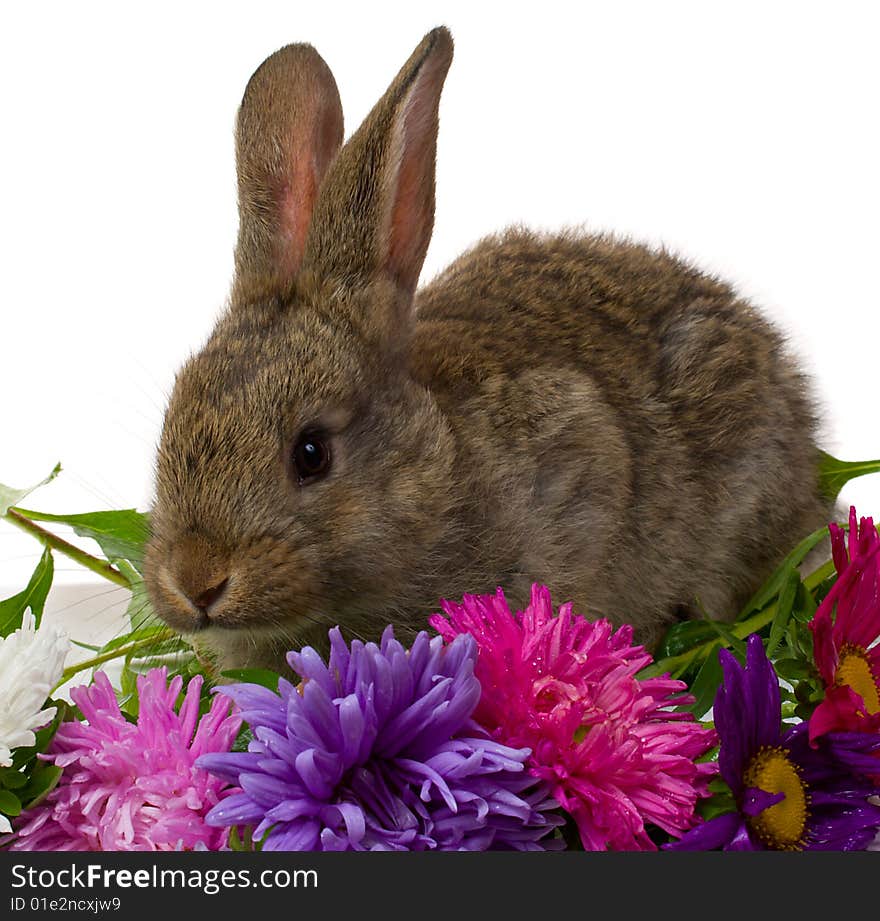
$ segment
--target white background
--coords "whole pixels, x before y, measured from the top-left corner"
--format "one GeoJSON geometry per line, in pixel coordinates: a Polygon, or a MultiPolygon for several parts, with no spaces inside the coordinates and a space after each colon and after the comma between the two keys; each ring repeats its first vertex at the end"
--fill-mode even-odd
{"type": "MultiPolygon", "coordinates": [[[[63,461],[62,477],[30,500],[31,507],[60,512],[149,505],[153,452],[174,370],[206,337],[227,296],[237,224],[232,129],[245,81],[266,55],[291,40],[313,42],[336,74],[351,134],[425,32],[442,22],[452,28],[457,48],[441,106],[436,230],[423,277],[429,277],[480,235],[514,221],[544,228],[581,224],[667,245],[731,280],[778,321],[815,379],[824,422],[823,447],[849,460],[880,457],[876,365],[880,326],[876,280],[879,198],[877,5],[873,3],[548,2],[250,3],[18,4],[4,8],[0,46],[3,133],[0,148],[0,390],[3,402],[0,482],[24,487],[63,461]]],[[[39,553],[34,543],[0,522],[0,588],[7,594],[24,586],[39,553]]],[[[866,514],[880,515],[880,475],[853,483],[842,495],[866,514]]],[[[76,581],[76,568],[59,560],[59,581],[76,581]]]]}

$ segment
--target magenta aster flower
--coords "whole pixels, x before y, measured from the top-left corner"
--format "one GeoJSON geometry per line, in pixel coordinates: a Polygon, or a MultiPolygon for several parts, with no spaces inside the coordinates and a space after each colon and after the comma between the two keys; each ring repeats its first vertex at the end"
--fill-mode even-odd
{"type": "Polygon", "coordinates": [[[828,732],[841,730],[852,731],[880,732],[880,646],[876,642],[880,634],[880,537],[870,516],[857,522],[855,507],[850,507],[848,553],[843,530],[834,523],[830,524],[833,558],[839,577],[809,623],[814,639],[814,659],[827,691],[825,697],[809,720],[811,742],[828,732]]]}
{"type": "Polygon", "coordinates": [[[590,850],[656,850],[645,826],[650,822],[672,835],[680,835],[695,823],[694,811],[697,798],[708,795],[708,781],[718,769],[713,763],[695,763],[716,743],[714,731],[702,727],[690,714],[669,708],[689,701],[684,683],[664,677],[640,681],[634,676],[652,660],[642,646],[632,646],[632,628],[626,625],[615,632],[607,620],[590,621],[572,613],[572,604],[563,604],[555,616],[547,587],[534,585],[527,610],[513,615],[500,588],[495,595],[464,596],[462,603],[442,602],[446,617],[434,615],[429,622],[448,642],[464,632],[474,636],[480,649],[475,673],[484,689],[474,718],[502,743],[533,750],[528,762],[530,772],[548,783],[556,799],[576,820],[584,847],[590,850]]]}
{"type": "Polygon", "coordinates": [[[206,813],[233,791],[228,783],[195,766],[195,759],[204,753],[230,750],[241,723],[239,715],[230,715],[230,701],[222,695],[214,697],[209,712],[199,719],[201,676],[191,679],[179,709],[174,706],[183,686],[180,675],[167,682],[167,668],[156,668],[137,679],[140,712],[136,723],[129,722],[121,712],[110,681],[102,671],[95,674],[93,685],[74,688],[70,693],[86,721],[62,722],[44,758],[65,769],[60,781],[43,802],[20,817],[10,847],[14,850],[86,851],[206,849],[217,850],[225,843],[225,833],[206,824],[206,813]]]}
{"type": "Polygon", "coordinates": [[[524,771],[525,752],[495,742],[470,721],[481,688],[473,673],[476,649],[470,637],[447,646],[422,631],[407,652],[387,627],[379,645],[353,641],[350,651],[337,628],[330,631],[331,651],[328,665],[311,647],[287,656],[291,666],[304,680],[299,689],[281,678],[278,694],[260,686],[242,684],[223,689],[240,705],[254,736],[247,752],[203,756],[198,763],[243,789],[213,808],[207,820],[217,826],[255,826],[254,837],[265,850],[549,850],[562,842],[549,836],[562,821],[547,788],[524,771]]]}
{"type": "Polygon", "coordinates": [[[719,651],[724,677],[715,699],[713,712],[721,743],[719,759],[720,773],[731,789],[737,809],[713,818],[687,833],[681,840],[666,846],[673,850],[861,850],[868,847],[880,826],[880,807],[868,801],[875,789],[864,773],[876,763],[873,755],[880,747],[880,737],[861,733],[834,733],[824,736],[816,748],[809,745],[807,722],[782,727],[779,680],[757,633],[747,640],[747,660],[744,668],[727,649],[719,651]]]}

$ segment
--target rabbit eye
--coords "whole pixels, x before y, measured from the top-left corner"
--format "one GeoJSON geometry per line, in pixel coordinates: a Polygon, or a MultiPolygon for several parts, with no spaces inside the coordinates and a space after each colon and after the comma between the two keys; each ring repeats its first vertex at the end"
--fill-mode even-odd
{"type": "Polygon", "coordinates": [[[303,486],[328,473],[331,465],[331,454],[329,445],[325,437],[321,433],[307,431],[300,434],[293,451],[293,462],[299,484],[303,486]]]}

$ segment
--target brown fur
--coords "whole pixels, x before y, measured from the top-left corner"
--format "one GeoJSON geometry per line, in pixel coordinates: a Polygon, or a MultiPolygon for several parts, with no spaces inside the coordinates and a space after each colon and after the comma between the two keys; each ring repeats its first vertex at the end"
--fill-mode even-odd
{"type": "Polygon", "coordinates": [[[428,34],[359,130],[328,164],[328,137],[338,144],[335,85],[315,51],[301,44],[277,51],[267,81],[251,80],[243,105],[262,117],[239,120],[238,151],[247,148],[249,168],[240,177],[242,220],[231,305],[205,347],[180,373],[167,413],[159,453],[146,576],[156,609],[173,627],[200,634],[226,665],[282,665],[286,649],[308,642],[324,647],[327,628],[338,622],[352,635],[375,639],[388,621],[404,636],[423,627],[440,598],[504,588],[511,602],[522,605],[534,580],[549,584],[557,601],[573,600],[579,612],[634,624],[639,638],[650,644],[675,617],[701,607],[717,618],[731,618],[790,544],[828,519],[829,505],[818,498],[813,416],[804,380],[775,329],[727,286],[670,255],[610,237],[564,233],[542,236],[517,228],[479,242],[426,287],[414,291],[433,224],[437,107],[453,44],[446,29],[428,34]],[[291,473],[291,453],[299,432],[315,426],[329,434],[334,463],[327,478],[301,487],[291,473]],[[284,182],[258,184],[260,233],[251,233],[255,176],[279,172],[278,137],[315,154],[312,179],[291,167],[284,182]],[[289,202],[313,211],[301,251],[289,253],[289,202]],[[208,611],[190,601],[229,577],[228,585],[208,611]]]}

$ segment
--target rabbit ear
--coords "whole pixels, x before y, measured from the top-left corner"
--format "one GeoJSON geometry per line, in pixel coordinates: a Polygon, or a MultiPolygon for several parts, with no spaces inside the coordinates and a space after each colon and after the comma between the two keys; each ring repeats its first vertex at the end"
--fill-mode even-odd
{"type": "Polygon", "coordinates": [[[439,100],[444,80],[452,59],[453,45],[449,31],[441,26],[424,37],[385,94],[335,160],[322,189],[306,244],[303,270],[313,269],[317,274],[347,284],[369,282],[378,277],[390,278],[409,297],[414,292],[432,233],[435,198],[435,166],[439,100]]]}
{"type": "Polygon", "coordinates": [[[246,298],[248,291],[284,290],[291,283],[301,263],[306,236],[321,182],[343,141],[343,116],[338,90],[330,69],[313,47],[304,43],[285,46],[265,60],[249,80],[238,114],[236,129],[236,151],[240,224],[235,256],[236,274],[232,302],[246,298]]]}

